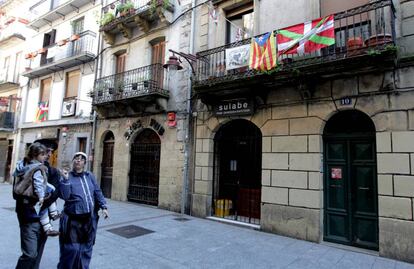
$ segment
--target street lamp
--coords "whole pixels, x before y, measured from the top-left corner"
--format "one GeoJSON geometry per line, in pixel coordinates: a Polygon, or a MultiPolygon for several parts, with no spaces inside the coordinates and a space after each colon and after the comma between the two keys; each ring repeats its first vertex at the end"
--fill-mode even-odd
{"type": "Polygon", "coordinates": [[[182,53],[184,52],[178,52],[171,49],[168,50],[172,53],[172,54],[166,64],[163,65],[163,67],[170,71],[182,70],[183,68],[180,63],[181,63],[181,59],[180,59],[175,55],[177,55],[185,59],[189,64],[191,68],[192,74],[195,75],[195,72],[194,65],[196,62],[198,57],[192,54],[182,53]]]}

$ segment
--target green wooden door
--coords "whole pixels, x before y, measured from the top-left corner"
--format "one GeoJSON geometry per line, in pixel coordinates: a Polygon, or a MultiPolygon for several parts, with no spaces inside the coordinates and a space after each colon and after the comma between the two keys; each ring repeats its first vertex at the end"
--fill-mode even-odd
{"type": "Polygon", "coordinates": [[[377,187],[375,140],[374,136],[353,136],[348,134],[347,136],[331,135],[324,138],[325,144],[325,176],[324,183],[325,190],[324,195],[325,209],[324,228],[324,240],[355,246],[372,249],[378,249],[378,232],[377,187]]]}

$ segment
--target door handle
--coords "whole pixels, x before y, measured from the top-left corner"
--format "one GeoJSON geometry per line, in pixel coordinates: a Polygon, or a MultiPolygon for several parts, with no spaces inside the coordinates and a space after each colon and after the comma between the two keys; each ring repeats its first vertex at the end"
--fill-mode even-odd
{"type": "Polygon", "coordinates": [[[369,188],[367,187],[358,187],[358,189],[363,190],[369,190],[369,188]]]}

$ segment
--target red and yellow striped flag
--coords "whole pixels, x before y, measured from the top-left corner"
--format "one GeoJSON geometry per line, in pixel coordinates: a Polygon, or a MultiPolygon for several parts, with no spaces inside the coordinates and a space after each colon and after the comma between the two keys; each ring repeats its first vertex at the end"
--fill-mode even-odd
{"type": "Polygon", "coordinates": [[[270,70],[275,67],[276,67],[277,63],[275,39],[273,32],[267,33],[261,36],[256,38],[252,38],[251,46],[250,51],[250,55],[249,68],[259,70],[261,71],[270,70]]]}

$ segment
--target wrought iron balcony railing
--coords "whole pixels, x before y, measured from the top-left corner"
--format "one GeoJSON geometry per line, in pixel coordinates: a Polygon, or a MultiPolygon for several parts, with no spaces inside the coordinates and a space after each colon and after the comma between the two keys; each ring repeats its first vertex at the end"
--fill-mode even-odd
{"type": "Polygon", "coordinates": [[[0,112],[0,129],[13,129],[14,127],[14,117],[15,113],[13,112],[0,112]]]}
{"type": "Polygon", "coordinates": [[[157,95],[165,97],[169,96],[168,91],[164,89],[165,70],[161,64],[154,64],[142,67],[124,72],[101,78],[96,80],[93,94],[93,104],[97,105],[116,101],[143,97],[151,95],[157,95]]]}
{"type": "MultiPolygon", "coordinates": [[[[377,55],[389,51],[395,52],[395,10],[391,0],[381,0],[346,11],[334,14],[335,26],[335,44],[315,52],[300,55],[296,54],[283,55],[278,60],[278,65],[274,72],[289,70],[351,58],[363,55],[377,55]]],[[[262,74],[258,71],[250,69],[247,66],[231,70],[226,70],[226,49],[242,46],[250,43],[252,39],[247,39],[197,53],[197,59],[196,74],[194,78],[194,87],[210,86],[217,83],[225,82],[237,79],[247,78],[262,74]]]]}
{"type": "Polygon", "coordinates": [[[31,78],[45,75],[57,71],[79,65],[79,64],[94,60],[96,48],[94,42],[96,38],[96,33],[88,30],[79,34],[79,39],[68,42],[62,46],[55,44],[45,47],[46,51],[40,55],[40,62],[38,67],[34,67],[23,73],[23,76],[31,78]]]}
{"type": "Polygon", "coordinates": [[[102,15],[100,31],[104,31],[107,35],[122,32],[124,36],[129,38],[130,34],[128,28],[133,28],[138,26],[140,29],[146,32],[149,30],[149,22],[157,19],[164,18],[163,11],[165,10],[174,11],[174,7],[173,0],[118,0],[107,5],[102,8],[102,15]]]}
{"type": "Polygon", "coordinates": [[[89,31],[85,31],[78,35],[80,35],[79,39],[74,41],[70,42],[63,46],[58,46],[58,43],[48,47],[46,53],[42,55],[40,65],[43,65],[59,61],[63,59],[68,58],[87,53],[94,54],[94,42],[96,38],[96,33],[89,31]]]}

